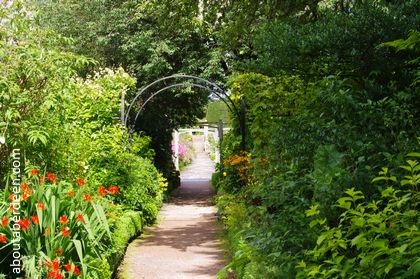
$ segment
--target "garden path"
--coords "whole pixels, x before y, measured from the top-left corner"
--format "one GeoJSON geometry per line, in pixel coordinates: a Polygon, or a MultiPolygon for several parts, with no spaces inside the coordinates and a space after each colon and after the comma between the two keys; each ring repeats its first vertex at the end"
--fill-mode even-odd
{"type": "Polygon", "coordinates": [[[203,137],[195,136],[193,138],[197,156],[193,161],[181,174],[181,187],[176,190],[170,201],[163,206],[159,216],[159,221],[157,225],[148,229],[138,238],[129,245],[120,272],[120,279],[163,279],[167,278],[176,279],[190,278],[203,279],[216,278],[217,271],[224,266],[224,257],[219,238],[221,230],[216,221],[216,209],[212,204],[213,189],[210,182],[211,175],[214,171],[214,164],[203,150],[203,137]]]}

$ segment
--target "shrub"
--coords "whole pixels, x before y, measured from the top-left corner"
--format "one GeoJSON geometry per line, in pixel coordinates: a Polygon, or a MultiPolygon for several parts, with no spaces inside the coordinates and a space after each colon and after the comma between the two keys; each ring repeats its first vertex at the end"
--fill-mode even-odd
{"type": "Polygon", "coordinates": [[[141,232],[143,228],[142,212],[130,211],[126,211],[121,213],[119,216],[115,216],[115,223],[113,224],[112,231],[113,246],[112,247],[107,254],[108,254],[108,262],[112,263],[112,267],[115,269],[120,262],[125,253],[125,250],[129,242],[141,232]]]}
{"type": "MultiPolygon", "coordinates": [[[[326,221],[319,214],[319,205],[314,205],[306,212],[307,216],[316,216],[320,217],[311,222],[311,227],[320,226],[321,231],[316,243],[316,247],[308,252],[308,260],[299,262],[298,267],[302,269],[298,274],[298,278],[417,278],[420,273],[420,247],[419,216],[418,209],[420,202],[419,186],[420,182],[420,163],[415,160],[408,160],[406,165],[401,167],[408,172],[402,179],[398,179],[388,173],[388,169],[384,168],[378,177],[372,181],[376,182],[380,181],[384,183],[380,198],[375,200],[366,200],[363,193],[352,188],[345,191],[346,195],[338,200],[336,206],[342,210],[338,226],[329,226],[326,221]]],[[[420,157],[420,153],[411,153],[412,156],[420,157]]]]}

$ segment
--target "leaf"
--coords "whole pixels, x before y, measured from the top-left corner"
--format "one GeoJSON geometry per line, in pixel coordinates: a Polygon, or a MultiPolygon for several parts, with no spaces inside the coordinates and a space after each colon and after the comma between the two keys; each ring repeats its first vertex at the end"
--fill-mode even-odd
{"type": "Polygon", "coordinates": [[[372,182],[375,182],[385,180],[385,181],[389,179],[388,178],[383,176],[379,177],[376,177],[372,179],[372,182]]]}
{"type": "Polygon", "coordinates": [[[318,246],[322,244],[322,242],[326,239],[328,235],[324,233],[325,234],[322,234],[318,237],[317,242],[316,242],[318,246]]]}
{"type": "Polygon", "coordinates": [[[408,153],[407,156],[410,157],[419,157],[420,159],[420,152],[410,152],[412,153],[408,153]]]}
{"type": "Polygon", "coordinates": [[[337,206],[345,209],[350,209],[351,207],[351,198],[346,197],[342,197],[344,198],[341,198],[337,201],[339,205],[337,206]]]}
{"type": "Polygon", "coordinates": [[[408,247],[408,244],[404,244],[400,246],[401,247],[394,248],[400,252],[398,253],[402,253],[401,254],[405,252],[408,247]]]}
{"type": "Polygon", "coordinates": [[[358,235],[354,238],[351,240],[351,244],[352,246],[356,246],[358,249],[366,246],[367,240],[365,236],[363,235],[365,234],[360,234],[358,235]]]}
{"type": "Polygon", "coordinates": [[[306,210],[305,213],[307,217],[314,216],[314,215],[318,215],[320,211],[319,210],[319,204],[315,204],[317,205],[313,205],[309,208],[311,209],[306,210]]]}
{"type": "Polygon", "coordinates": [[[84,261],[82,245],[80,240],[74,239],[72,240],[76,248],[77,253],[80,260],[81,265],[82,265],[83,274],[87,274],[87,266],[86,266],[84,261]]]}
{"type": "Polygon", "coordinates": [[[43,143],[41,144],[46,145],[48,141],[48,133],[44,131],[37,130],[33,130],[28,132],[28,139],[30,143],[35,144],[38,142],[43,143]]]}
{"type": "Polygon", "coordinates": [[[307,265],[306,264],[302,259],[296,266],[296,268],[306,268],[307,265]]]}
{"type": "Polygon", "coordinates": [[[346,189],[345,193],[352,197],[353,201],[360,200],[358,199],[363,199],[364,197],[363,193],[360,191],[355,191],[355,188],[351,188],[347,190],[346,189]]]}
{"type": "Polygon", "coordinates": [[[381,192],[382,197],[391,197],[395,195],[395,189],[393,187],[389,187],[387,188],[381,192]]]}

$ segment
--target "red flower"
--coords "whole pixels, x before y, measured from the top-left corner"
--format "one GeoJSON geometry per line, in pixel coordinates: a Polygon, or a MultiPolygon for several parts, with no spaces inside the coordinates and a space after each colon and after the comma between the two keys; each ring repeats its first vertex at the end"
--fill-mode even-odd
{"type": "Polygon", "coordinates": [[[85,184],[85,180],[82,178],[78,178],[80,179],[76,179],[75,181],[79,186],[83,186],[85,184]]]}
{"type": "Polygon", "coordinates": [[[4,227],[6,227],[8,225],[9,221],[9,219],[5,216],[4,216],[1,221],[1,225],[4,227]]]}
{"type": "Polygon", "coordinates": [[[71,271],[72,268],[72,264],[70,263],[66,263],[68,264],[64,264],[64,267],[66,271],[71,271]]]}
{"type": "Polygon", "coordinates": [[[31,216],[32,223],[36,225],[39,224],[39,219],[37,215],[32,215],[34,216],[31,216]]]}
{"type": "Polygon", "coordinates": [[[46,174],[46,178],[52,182],[55,183],[57,182],[57,178],[56,177],[53,173],[49,172],[46,174]]]}
{"type": "Polygon", "coordinates": [[[73,273],[76,275],[80,275],[81,273],[79,267],[75,266],[73,273]]]}
{"type": "Polygon", "coordinates": [[[52,262],[52,269],[55,270],[59,270],[60,268],[59,264],[59,260],[58,259],[54,259],[52,262]]]}
{"type": "Polygon", "coordinates": [[[70,232],[68,228],[69,227],[64,227],[66,228],[61,229],[61,232],[64,237],[70,237],[70,232]]]}
{"type": "Polygon", "coordinates": [[[111,194],[115,194],[119,193],[119,187],[117,186],[111,186],[108,188],[108,192],[111,194]]]}
{"type": "Polygon", "coordinates": [[[98,192],[101,196],[105,196],[107,193],[106,188],[103,186],[99,186],[98,188],[98,192]]]}
{"type": "Polygon", "coordinates": [[[59,219],[59,223],[63,224],[63,225],[67,223],[68,222],[68,218],[64,215],[62,215],[59,219]]]}
{"type": "Polygon", "coordinates": [[[63,276],[59,270],[54,270],[50,271],[47,275],[47,278],[56,279],[62,279],[63,277],[63,276]]]}
{"type": "Polygon", "coordinates": [[[38,170],[36,169],[32,169],[34,170],[31,170],[30,174],[33,176],[36,176],[34,175],[38,174],[38,170]]]}
{"type": "Polygon", "coordinates": [[[22,219],[17,223],[20,225],[21,229],[25,230],[29,229],[30,225],[30,223],[28,219],[26,218],[22,219]]]}
{"type": "Polygon", "coordinates": [[[78,221],[82,222],[83,224],[84,222],[84,218],[82,214],[80,213],[78,213],[77,216],[78,221]]]}
{"type": "Polygon", "coordinates": [[[44,203],[43,202],[39,202],[36,204],[37,208],[38,208],[42,210],[45,210],[46,209],[44,203]]]}
{"type": "Polygon", "coordinates": [[[91,202],[92,200],[89,194],[85,193],[87,194],[84,194],[84,200],[88,202],[91,202]]]}
{"type": "Polygon", "coordinates": [[[7,239],[5,234],[0,234],[0,243],[7,243],[7,239]]]}
{"type": "Polygon", "coordinates": [[[60,247],[58,250],[57,248],[56,255],[60,256],[58,255],[62,255],[63,251],[60,247]]]}
{"type": "Polygon", "coordinates": [[[67,193],[67,196],[70,197],[74,196],[75,192],[73,190],[69,190],[67,193]]]}

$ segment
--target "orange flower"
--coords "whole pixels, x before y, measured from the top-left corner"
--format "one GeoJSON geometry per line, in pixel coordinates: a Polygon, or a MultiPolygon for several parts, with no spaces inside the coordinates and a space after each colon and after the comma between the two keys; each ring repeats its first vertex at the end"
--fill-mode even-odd
{"type": "Polygon", "coordinates": [[[46,174],[46,178],[52,182],[55,183],[57,182],[57,178],[56,177],[53,173],[49,172],[46,174]]]}
{"type": "Polygon", "coordinates": [[[30,189],[25,181],[24,183],[22,183],[21,187],[23,192],[29,195],[33,193],[32,192],[31,187],[30,189]]]}
{"type": "Polygon", "coordinates": [[[65,270],[76,275],[80,275],[80,269],[78,267],[70,263],[68,263],[64,265],[65,270]],[[74,266],[74,268],[72,267],[74,266]]]}
{"type": "Polygon", "coordinates": [[[91,202],[92,200],[90,195],[86,193],[85,195],[84,193],[84,200],[88,202],[91,202]]]}
{"type": "Polygon", "coordinates": [[[46,228],[44,232],[44,236],[46,236],[50,235],[51,231],[51,229],[50,228],[46,228]]]}
{"type": "Polygon", "coordinates": [[[45,179],[45,177],[44,176],[40,176],[39,178],[39,182],[44,183],[45,179]]]}
{"type": "Polygon", "coordinates": [[[107,194],[106,189],[104,186],[99,186],[98,188],[98,192],[101,196],[105,196],[107,194]]]}
{"type": "Polygon", "coordinates": [[[52,270],[47,274],[47,278],[56,279],[62,279],[63,277],[63,276],[59,270],[52,270]]]}
{"type": "Polygon", "coordinates": [[[78,178],[80,179],[76,179],[75,181],[79,186],[83,186],[85,184],[85,180],[82,178],[78,178]]]}
{"type": "Polygon", "coordinates": [[[63,225],[67,223],[68,222],[68,218],[64,215],[62,215],[59,219],[59,223],[63,224],[63,225]]]}
{"type": "Polygon", "coordinates": [[[27,202],[28,198],[29,197],[27,193],[22,193],[22,200],[26,202],[27,202]]]}
{"type": "Polygon", "coordinates": [[[37,215],[32,215],[34,216],[31,216],[32,223],[36,225],[39,224],[39,219],[37,215]]]}
{"type": "Polygon", "coordinates": [[[57,248],[56,255],[60,256],[58,255],[62,255],[63,251],[60,247],[58,250],[57,248]]]}
{"type": "Polygon", "coordinates": [[[31,170],[30,174],[33,176],[36,176],[34,175],[38,174],[38,170],[36,169],[32,169],[34,170],[31,170]]]}
{"type": "Polygon", "coordinates": [[[111,194],[115,194],[119,193],[119,187],[117,186],[111,186],[108,188],[108,192],[111,194]]]}
{"type": "Polygon", "coordinates": [[[17,223],[20,225],[20,226],[22,230],[28,230],[30,226],[30,223],[28,219],[26,218],[22,219],[17,223]]]}
{"type": "Polygon", "coordinates": [[[7,239],[5,234],[0,234],[0,243],[7,243],[7,239]]]}
{"type": "Polygon", "coordinates": [[[83,224],[84,222],[84,218],[82,214],[80,213],[78,213],[77,216],[78,221],[82,222],[83,224]]]}
{"type": "Polygon", "coordinates": [[[39,202],[36,204],[37,208],[38,208],[42,210],[45,210],[46,209],[44,203],[43,202],[39,202]]]}
{"type": "Polygon", "coordinates": [[[72,190],[70,190],[67,192],[67,196],[70,197],[74,196],[75,194],[76,193],[72,190]]]}
{"type": "Polygon", "coordinates": [[[1,221],[1,225],[4,227],[6,227],[8,225],[9,221],[9,219],[5,216],[4,216],[1,221]]]}
{"type": "Polygon", "coordinates": [[[66,228],[61,229],[61,232],[64,237],[70,237],[70,232],[68,227],[64,227],[66,228]]]}

